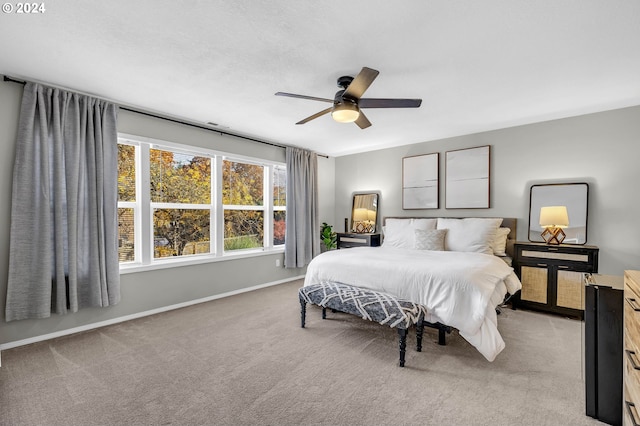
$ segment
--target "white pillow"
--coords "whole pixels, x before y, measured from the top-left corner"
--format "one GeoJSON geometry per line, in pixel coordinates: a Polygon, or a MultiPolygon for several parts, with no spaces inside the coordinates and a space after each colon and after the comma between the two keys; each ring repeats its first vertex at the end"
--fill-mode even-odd
{"type": "Polygon", "coordinates": [[[502,222],[502,218],[471,218],[459,219],[439,218],[437,224],[437,229],[448,229],[445,240],[445,250],[465,252],[478,252],[493,255],[493,250],[492,246],[498,228],[502,222]]]}
{"type": "Polygon", "coordinates": [[[426,230],[431,230],[436,229],[437,219],[419,219],[409,218],[405,219],[397,218],[387,218],[385,222],[384,232],[383,247],[388,247],[414,249],[415,247],[415,229],[426,230]]]}
{"type": "Polygon", "coordinates": [[[497,229],[495,238],[494,238],[492,246],[493,254],[497,256],[506,256],[506,250],[507,236],[512,231],[508,228],[503,228],[501,227],[497,229]]]}
{"type": "Polygon", "coordinates": [[[445,237],[447,230],[444,229],[440,230],[435,229],[433,230],[427,230],[415,229],[415,249],[420,250],[444,251],[445,241],[445,237]]]}

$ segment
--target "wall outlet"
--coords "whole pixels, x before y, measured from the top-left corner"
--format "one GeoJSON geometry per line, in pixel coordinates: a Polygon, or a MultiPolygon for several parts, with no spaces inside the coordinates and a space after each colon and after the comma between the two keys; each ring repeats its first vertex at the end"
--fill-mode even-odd
{"type": "Polygon", "coordinates": [[[275,261],[275,266],[278,267],[280,266],[280,260],[278,257],[275,261]]]}

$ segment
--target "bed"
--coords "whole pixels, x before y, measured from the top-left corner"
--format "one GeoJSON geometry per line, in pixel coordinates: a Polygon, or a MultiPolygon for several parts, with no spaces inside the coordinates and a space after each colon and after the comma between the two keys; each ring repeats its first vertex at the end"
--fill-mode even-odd
{"type": "Polygon", "coordinates": [[[381,247],[359,247],[325,252],[313,259],[308,266],[304,286],[326,282],[340,283],[382,292],[425,306],[427,310],[426,322],[448,325],[458,330],[460,335],[478,350],[489,361],[493,361],[506,345],[498,330],[496,307],[503,303],[505,297],[520,290],[521,284],[510,265],[516,229],[516,218],[432,218],[386,217],[383,222],[384,239],[381,247]]]}

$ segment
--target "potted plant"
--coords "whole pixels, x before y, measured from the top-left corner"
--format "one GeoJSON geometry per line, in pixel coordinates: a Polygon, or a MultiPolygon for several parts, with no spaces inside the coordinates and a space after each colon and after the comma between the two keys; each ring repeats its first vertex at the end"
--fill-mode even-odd
{"type": "Polygon", "coordinates": [[[325,222],[323,222],[321,228],[321,237],[324,248],[323,252],[324,251],[333,249],[337,247],[337,234],[333,230],[331,225],[329,225],[325,222]]]}

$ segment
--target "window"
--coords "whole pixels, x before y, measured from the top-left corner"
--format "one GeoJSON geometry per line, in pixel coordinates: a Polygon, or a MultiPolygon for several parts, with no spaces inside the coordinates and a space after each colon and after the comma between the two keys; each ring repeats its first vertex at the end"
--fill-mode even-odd
{"type": "Polygon", "coordinates": [[[150,190],[151,208],[153,216],[154,259],[205,253],[210,253],[210,239],[211,219],[216,212],[212,203],[212,189],[211,158],[161,149],[149,149],[150,175],[150,190]]]}
{"type": "Polygon", "coordinates": [[[140,138],[120,137],[119,142],[119,174],[118,178],[119,200],[119,252],[121,264],[148,265],[200,256],[217,257],[240,253],[268,251],[284,244],[286,197],[286,170],[283,164],[224,155],[204,150],[140,138]]]}
{"type": "Polygon", "coordinates": [[[222,194],[224,210],[224,250],[228,251],[261,247],[265,245],[264,234],[265,222],[264,207],[264,168],[259,165],[225,159],[223,163],[223,187],[222,194]]]}

